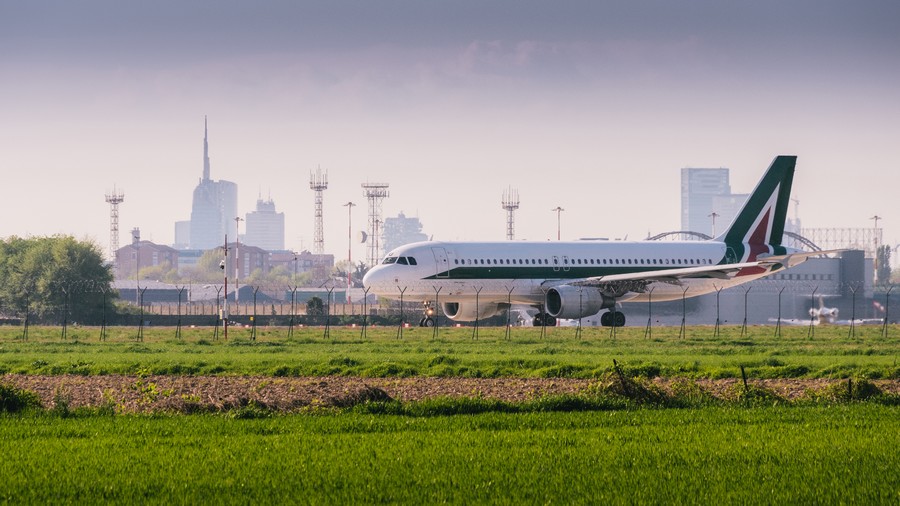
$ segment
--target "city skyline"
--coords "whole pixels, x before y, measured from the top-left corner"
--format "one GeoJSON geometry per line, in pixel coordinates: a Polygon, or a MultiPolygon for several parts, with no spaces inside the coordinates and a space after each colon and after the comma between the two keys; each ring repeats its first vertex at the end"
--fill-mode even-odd
{"type": "MultiPolygon", "coordinates": [[[[598,237],[641,239],[649,234],[679,229],[679,170],[688,167],[730,167],[732,191],[745,193],[777,154],[799,155],[794,188],[805,226],[871,228],[877,215],[889,245],[900,243],[900,218],[891,199],[900,185],[898,34],[892,25],[900,10],[893,2],[872,2],[859,6],[833,2],[766,3],[728,7],[712,1],[679,6],[657,0],[625,4],[578,2],[562,7],[533,2],[511,4],[291,3],[234,4],[161,2],[150,5],[123,5],[92,1],[77,5],[54,2],[0,4],[0,47],[4,47],[0,167],[8,179],[0,236],[68,234],[93,240],[108,251],[109,208],[102,196],[114,187],[127,195],[120,209],[120,231],[140,227],[145,239],[172,245],[175,223],[191,214],[191,191],[201,170],[201,121],[208,114],[210,153],[215,177],[239,185],[237,217],[252,211],[259,194],[268,194],[285,214],[285,248],[313,249],[313,194],[307,186],[309,173],[319,167],[329,172],[330,186],[324,193],[325,249],[340,256],[347,246],[347,201],[353,201],[353,230],[365,229],[366,207],[360,184],[370,180],[391,183],[391,196],[383,202],[386,217],[405,212],[421,219],[427,234],[441,240],[504,240],[506,216],[498,203],[504,188],[517,187],[522,202],[516,213],[516,239],[556,239],[556,206],[562,206],[561,238],[598,237]]],[[[351,255],[365,258],[364,245],[356,243],[351,255]]]]}

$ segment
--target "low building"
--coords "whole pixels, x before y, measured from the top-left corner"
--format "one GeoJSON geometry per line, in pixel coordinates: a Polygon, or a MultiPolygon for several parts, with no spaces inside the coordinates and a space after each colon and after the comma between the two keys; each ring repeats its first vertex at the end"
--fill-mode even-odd
{"type": "Polygon", "coordinates": [[[179,255],[177,250],[168,246],[156,244],[150,241],[141,241],[139,229],[134,229],[133,234],[133,239],[132,243],[117,250],[115,262],[116,268],[116,277],[121,278],[133,278],[139,270],[167,264],[172,268],[177,270],[179,265],[179,255]]]}

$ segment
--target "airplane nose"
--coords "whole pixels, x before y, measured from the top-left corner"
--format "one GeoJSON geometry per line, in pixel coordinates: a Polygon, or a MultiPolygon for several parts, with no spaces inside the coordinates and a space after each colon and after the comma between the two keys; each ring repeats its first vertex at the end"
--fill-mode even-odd
{"type": "Polygon", "coordinates": [[[365,288],[371,288],[375,285],[378,285],[384,278],[383,268],[380,266],[376,266],[368,271],[363,277],[363,284],[365,288]]]}

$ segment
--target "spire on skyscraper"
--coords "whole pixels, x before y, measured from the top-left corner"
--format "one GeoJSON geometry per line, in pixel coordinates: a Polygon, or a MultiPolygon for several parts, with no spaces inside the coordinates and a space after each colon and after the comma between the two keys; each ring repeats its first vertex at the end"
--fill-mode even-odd
{"type": "Polygon", "coordinates": [[[207,118],[208,117],[204,116],[204,143],[203,176],[202,181],[206,181],[210,180],[210,161],[208,153],[208,137],[207,118]]]}

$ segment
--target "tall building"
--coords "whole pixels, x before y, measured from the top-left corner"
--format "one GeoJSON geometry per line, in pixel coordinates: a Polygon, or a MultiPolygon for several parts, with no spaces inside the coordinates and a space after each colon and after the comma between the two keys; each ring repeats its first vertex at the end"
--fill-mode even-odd
{"type": "Polygon", "coordinates": [[[180,250],[188,249],[190,246],[190,236],[191,224],[190,220],[175,221],[175,240],[171,247],[180,250]]]}
{"type": "Polygon", "coordinates": [[[716,234],[726,228],[733,218],[733,213],[729,218],[724,215],[725,209],[717,209],[715,204],[724,204],[725,202],[716,198],[732,197],[729,179],[729,169],[725,168],[714,169],[692,168],[681,168],[681,175],[681,230],[696,232],[713,235],[713,219],[712,214],[716,212],[716,234]]]}
{"type": "Polygon", "coordinates": [[[243,242],[251,246],[255,246],[270,251],[277,251],[284,250],[284,241],[285,229],[284,212],[277,213],[273,199],[263,200],[261,198],[257,200],[256,211],[246,214],[246,228],[243,242]]]}
{"type": "Polygon", "coordinates": [[[397,247],[414,242],[423,241],[428,239],[427,235],[421,232],[422,228],[422,224],[418,218],[414,217],[409,218],[405,216],[403,212],[400,212],[397,217],[391,217],[385,218],[383,231],[384,251],[390,251],[397,247]]]}
{"type": "Polygon", "coordinates": [[[230,237],[237,239],[237,224],[235,220],[237,216],[237,184],[226,180],[214,181],[210,179],[210,160],[209,155],[206,117],[204,121],[203,162],[203,175],[193,194],[193,200],[190,225],[189,249],[207,250],[220,246],[224,243],[226,234],[230,237]]]}

